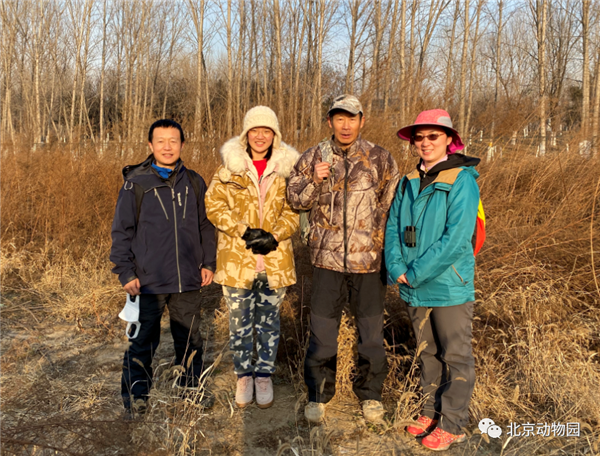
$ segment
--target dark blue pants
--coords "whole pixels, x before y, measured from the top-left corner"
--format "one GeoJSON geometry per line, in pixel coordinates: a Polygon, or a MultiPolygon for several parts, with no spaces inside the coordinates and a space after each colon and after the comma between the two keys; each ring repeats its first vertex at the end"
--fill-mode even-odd
{"type": "Polygon", "coordinates": [[[141,327],[137,338],[130,340],[130,346],[124,355],[121,391],[125,408],[130,408],[132,403],[138,399],[146,400],[152,384],[153,371],[151,366],[152,360],[160,341],[160,323],[165,307],[169,307],[170,325],[173,338],[176,358],[174,363],[184,366],[186,370],[181,379],[182,386],[197,386],[198,380],[203,370],[202,336],[199,329],[200,323],[200,290],[181,293],[153,295],[143,293],[140,297],[140,315],[139,319],[141,327]],[[188,359],[195,352],[191,365],[187,368],[188,359]]]}
{"type": "Polygon", "coordinates": [[[388,368],[383,341],[383,315],[386,286],[382,281],[380,273],[355,274],[338,272],[314,267],[311,305],[310,340],[304,366],[304,378],[308,388],[310,402],[328,403],[335,394],[336,369],[338,348],[337,341],[342,312],[346,303],[350,303],[350,311],[355,316],[359,333],[358,346],[358,371],[353,384],[353,391],[361,401],[370,399],[381,401],[383,384],[388,372],[388,368]]]}

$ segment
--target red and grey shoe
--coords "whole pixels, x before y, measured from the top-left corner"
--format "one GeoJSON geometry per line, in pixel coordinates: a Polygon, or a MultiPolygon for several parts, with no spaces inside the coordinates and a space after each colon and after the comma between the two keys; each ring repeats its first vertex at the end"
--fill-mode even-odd
{"type": "Polygon", "coordinates": [[[459,443],[464,442],[466,438],[465,434],[455,435],[447,432],[438,427],[432,432],[432,433],[424,438],[421,442],[424,446],[434,451],[444,451],[448,449],[453,443],[459,443]]]}
{"type": "Polygon", "coordinates": [[[426,416],[420,415],[416,420],[421,426],[415,425],[411,425],[406,428],[406,431],[412,435],[416,436],[420,436],[428,431],[431,432],[437,424],[438,420],[434,420],[426,416]]]}

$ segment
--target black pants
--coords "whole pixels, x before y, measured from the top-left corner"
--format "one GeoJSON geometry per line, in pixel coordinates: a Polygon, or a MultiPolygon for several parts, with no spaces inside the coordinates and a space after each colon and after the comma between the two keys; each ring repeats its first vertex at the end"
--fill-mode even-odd
{"type": "Polygon", "coordinates": [[[130,408],[133,401],[140,399],[146,399],[152,384],[153,371],[151,366],[153,357],[159,344],[160,336],[160,324],[164,309],[168,304],[169,309],[171,333],[173,337],[176,357],[176,364],[186,366],[186,371],[181,380],[182,386],[196,386],[203,369],[202,337],[199,330],[200,320],[200,291],[195,291],[181,293],[153,295],[144,293],[140,297],[140,314],[139,319],[141,326],[138,336],[130,341],[130,346],[124,355],[121,391],[125,407],[130,408]],[[187,368],[188,358],[195,352],[191,366],[187,368]]]}
{"type": "Polygon", "coordinates": [[[421,385],[426,399],[422,414],[430,418],[440,418],[439,427],[453,434],[462,434],[461,429],[468,424],[469,403],[472,395],[475,381],[474,359],[472,353],[472,335],[473,301],[461,305],[445,307],[432,307],[429,317],[425,320],[428,307],[407,307],[413,324],[418,346],[424,341],[428,344],[419,355],[419,364],[421,372],[421,385]]]}
{"type": "Polygon", "coordinates": [[[356,274],[336,272],[315,267],[313,275],[310,330],[310,340],[304,366],[304,376],[309,392],[309,401],[323,403],[329,402],[335,394],[336,366],[338,345],[337,340],[342,311],[349,298],[351,312],[356,317],[359,334],[358,345],[358,372],[353,385],[354,392],[361,401],[371,399],[380,401],[384,381],[388,372],[388,368],[383,341],[383,315],[386,286],[382,281],[380,273],[356,274]]]}

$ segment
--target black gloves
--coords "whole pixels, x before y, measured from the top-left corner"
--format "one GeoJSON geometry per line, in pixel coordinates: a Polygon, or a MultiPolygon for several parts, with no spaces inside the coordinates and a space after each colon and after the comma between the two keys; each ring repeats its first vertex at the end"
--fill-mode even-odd
{"type": "Polygon", "coordinates": [[[246,241],[246,249],[252,249],[253,254],[258,254],[265,255],[275,250],[279,244],[272,234],[261,229],[257,229],[247,228],[247,229],[242,237],[242,239],[246,241]]]}
{"type": "Polygon", "coordinates": [[[247,247],[248,249],[249,247],[249,243],[254,240],[261,236],[268,234],[266,231],[260,228],[253,229],[248,227],[242,236],[242,239],[246,241],[247,247]]]}

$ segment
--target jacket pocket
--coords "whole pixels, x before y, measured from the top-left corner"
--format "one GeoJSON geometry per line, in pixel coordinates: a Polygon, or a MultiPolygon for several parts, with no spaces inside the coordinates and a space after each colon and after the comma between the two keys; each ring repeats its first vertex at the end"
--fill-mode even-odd
{"type": "Polygon", "coordinates": [[[468,281],[465,281],[461,275],[459,273],[454,265],[451,266],[451,267],[455,274],[458,278],[459,279],[461,284],[464,286],[468,284],[468,281]]]}

